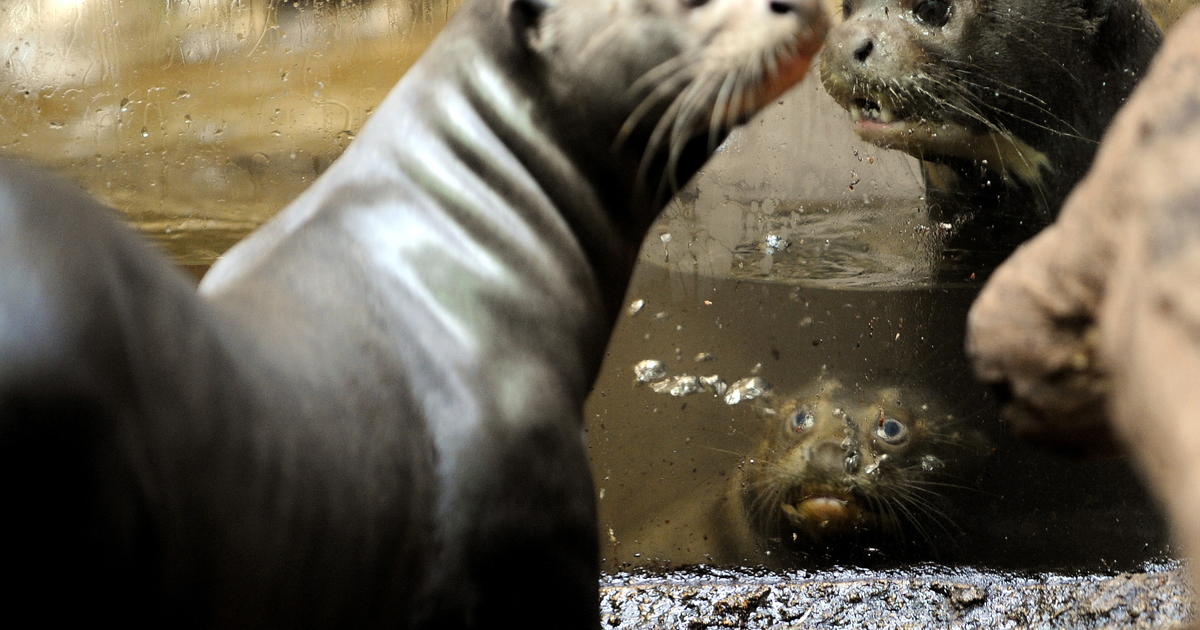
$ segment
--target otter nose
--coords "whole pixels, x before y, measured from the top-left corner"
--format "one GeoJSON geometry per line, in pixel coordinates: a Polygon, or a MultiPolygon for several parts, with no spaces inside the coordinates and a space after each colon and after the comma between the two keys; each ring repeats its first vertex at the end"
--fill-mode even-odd
{"type": "Polygon", "coordinates": [[[821,14],[822,10],[819,0],[768,0],[767,4],[770,11],[775,14],[780,15],[785,15],[794,14],[804,20],[812,20],[817,18],[821,14]]]}
{"type": "Polygon", "coordinates": [[[865,63],[874,50],[875,46],[873,39],[869,37],[863,37],[854,48],[853,57],[860,63],[865,63]]]}
{"type": "Polygon", "coordinates": [[[847,453],[841,445],[837,442],[826,440],[813,446],[810,451],[809,462],[811,466],[830,475],[840,475],[845,471],[847,453]]]}

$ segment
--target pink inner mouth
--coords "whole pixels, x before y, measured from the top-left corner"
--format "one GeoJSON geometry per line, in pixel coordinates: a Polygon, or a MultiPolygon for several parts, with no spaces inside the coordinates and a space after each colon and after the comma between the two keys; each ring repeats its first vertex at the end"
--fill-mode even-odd
{"type": "Polygon", "coordinates": [[[880,121],[874,120],[861,119],[854,122],[856,128],[865,131],[876,131],[885,130],[895,125],[897,123],[884,123],[880,121]]]}

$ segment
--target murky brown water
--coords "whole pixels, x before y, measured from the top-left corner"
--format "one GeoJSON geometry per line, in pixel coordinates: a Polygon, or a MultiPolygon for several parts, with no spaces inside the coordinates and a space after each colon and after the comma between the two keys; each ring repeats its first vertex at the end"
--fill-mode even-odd
{"type": "Polygon", "coordinates": [[[604,565],[607,569],[704,563],[721,565],[762,564],[778,567],[799,567],[851,560],[837,557],[812,558],[778,549],[774,556],[730,557],[714,546],[717,533],[706,513],[719,496],[730,492],[730,478],[742,460],[774,425],[747,404],[731,406],[708,391],[678,398],[635,383],[633,365],[645,359],[663,360],[672,374],[720,375],[726,382],[757,374],[785,393],[819,376],[833,374],[844,382],[865,385],[885,381],[942,393],[946,404],[989,436],[993,446],[978,472],[961,482],[973,490],[955,494],[954,526],[933,528],[929,536],[909,529],[894,548],[853,554],[853,561],[887,565],[918,560],[1008,568],[1071,569],[1131,568],[1168,552],[1163,525],[1125,461],[1083,461],[1058,457],[1006,437],[990,392],[974,383],[961,350],[964,314],[976,291],[973,287],[844,290],[672,273],[649,263],[639,268],[629,298],[646,300],[640,313],[622,316],[585,415],[599,498],[604,565]]]}

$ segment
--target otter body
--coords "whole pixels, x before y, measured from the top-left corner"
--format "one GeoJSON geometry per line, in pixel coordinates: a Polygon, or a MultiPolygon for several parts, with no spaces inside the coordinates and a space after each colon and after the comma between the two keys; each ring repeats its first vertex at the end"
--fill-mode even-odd
{"type": "Polygon", "coordinates": [[[296,201],[221,259],[195,293],[182,275],[79,192],[17,166],[0,164],[0,417],[0,555],[17,584],[4,593],[7,614],[36,614],[46,625],[115,622],[132,627],[488,627],[517,618],[524,627],[582,628],[598,626],[595,504],[582,436],[581,411],[645,230],[670,196],[670,181],[685,182],[707,158],[713,142],[803,76],[825,30],[816,0],[715,0],[701,4],[664,0],[477,0],[467,3],[386,99],[344,154],[296,201]]]}
{"type": "Polygon", "coordinates": [[[984,459],[985,440],[981,434],[948,412],[941,398],[912,387],[892,386],[851,387],[824,377],[794,395],[783,397],[769,415],[765,437],[733,478],[730,493],[740,505],[753,533],[767,546],[841,561],[853,559],[868,547],[880,547],[892,551],[929,550],[955,531],[953,489],[968,490],[984,459]]]}
{"type": "Polygon", "coordinates": [[[829,95],[850,112],[855,132],[866,141],[909,153],[921,160],[933,219],[953,225],[950,245],[1006,252],[1051,221],[1068,192],[1087,170],[1103,130],[1141,76],[1159,44],[1162,33],[1139,0],[843,0],[843,21],[832,30],[821,58],[821,79],[829,95]]]}

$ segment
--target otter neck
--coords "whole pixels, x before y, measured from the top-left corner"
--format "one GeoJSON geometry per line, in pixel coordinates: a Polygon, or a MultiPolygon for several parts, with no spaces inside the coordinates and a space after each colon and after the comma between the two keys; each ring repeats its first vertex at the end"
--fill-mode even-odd
{"type": "Polygon", "coordinates": [[[674,172],[667,177],[665,151],[645,156],[654,115],[618,143],[621,127],[629,113],[607,104],[595,110],[578,102],[587,95],[546,93],[550,65],[518,41],[519,33],[508,27],[497,1],[467,4],[434,46],[477,48],[467,53],[423,57],[456,60],[456,67],[425,68],[421,61],[403,78],[383,106],[372,122],[372,128],[393,127],[394,134],[362,133],[382,152],[390,152],[398,167],[444,205],[474,218],[507,214],[505,222],[524,223],[530,232],[553,242],[549,250],[583,255],[609,319],[614,318],[644,235],[678,186],[688,181],[710,155],[703,142],[693,141],[674,162],[674,172]],[[431,172],[422,156],[428,151],[442,155],[440,172],[431,172]],[[470,21],[473,37],[454,37],[470,21]],[[420,139],[420,150],[412,150],[414,136],[420,139]],[[639,173],[641,159],[648,158],[649,165],[639,173]],[[507,203],[495,204],[496,194],[503,195],[507,203]],[[446,163],[457,163],[463,168],[445,169],[446,163]],[[446,74],[454,74],[456,81],[445,81],[446,74]]]}
{"type": "MultiPolygon", "coordinates": [[[[314,222],[347,226],[360,249],[354,254],[386,272],[387,282],[419,286],[472,345],[486,338],[486,353],[498,356],[535,348],[555,354],[532,364],[561,366],[582,399],[598,367],[607,337],[595,332],[610,330],[623,297],[642,238],[669,195],[637,183],[638,134],[618,153],[610,148],[626,113],[596,112],[596,120],[573,121],[536,88],[537,58],[518,43],[493,1],[467,4],[386,98],[342,157],[298,200],[262,230],[259,264],[270,264],[266,253],[286,234],[314,222]],[[391,280],[397,257],[407,258],[416,277],[391,280]],[[467,296],[471,288],[484,297],[486,308],[467,296]]],[[[679,162],[681,182],[702,162],[688,152],[679,162]]],[[[214,290],[231,283],[218,272],[208,283],[214,290]]],[[[645,181],[662,182],[661,172],[650,172],[645,181]]],[[[587,115],[591,103],[576,104],[587,115]]]]}

